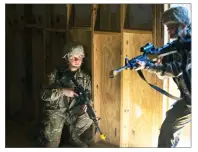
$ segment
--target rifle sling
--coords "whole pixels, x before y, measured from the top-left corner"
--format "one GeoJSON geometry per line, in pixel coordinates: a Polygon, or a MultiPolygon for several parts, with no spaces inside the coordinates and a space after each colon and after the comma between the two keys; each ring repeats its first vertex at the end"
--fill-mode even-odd
{"type": "Polygon", "coordinates": [[[141,70],[139,70],[137,71],[140,77],[148,84],[154,89],[162,94],[167,96],[172,99],[177,100],[181,100],[181,98],[176,97],[170,94],[164,90],[154,85],[149,83],[145,78],[141,70]]]}

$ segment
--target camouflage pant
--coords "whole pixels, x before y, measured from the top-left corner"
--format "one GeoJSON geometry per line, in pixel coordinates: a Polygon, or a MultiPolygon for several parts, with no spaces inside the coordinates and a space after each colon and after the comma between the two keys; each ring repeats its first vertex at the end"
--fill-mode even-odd
{"type": "Polygon", "coordinates": [[[178,136],[174,136],[175,134],[188,124],[191,120],[191,108],[187,106],[185,100],[183,99],[179,101],[173,106],[173,108],[168,111],[167,110],[167,115],[165,120],[164,121],[160,130],[160,134],[158,140],[158,147],[168,147],[166,148],[176,147],[178,143],[177,138],[178,140],[178,136]]]}
{"type": "Polygon", "coordinates": [[[79,117],[71,116],[66,116],[64,119],[64,117],[60,115],[56,115],[52,114],[48,115],[47,119],[44,119],[43,124],[43,128],[41,131],[41,136],[42,136],[40,140],[42,146],[49,147],[58,147],[60,143],[62,133],[64,125],[66,124],[67,125],[72,123],[72,125],[69,125],[70,131],[70,135],[72,140],[76,140],[82,133],[90,127],[93,121],[90,119],[87,113],[85,113],[79,117]]]}

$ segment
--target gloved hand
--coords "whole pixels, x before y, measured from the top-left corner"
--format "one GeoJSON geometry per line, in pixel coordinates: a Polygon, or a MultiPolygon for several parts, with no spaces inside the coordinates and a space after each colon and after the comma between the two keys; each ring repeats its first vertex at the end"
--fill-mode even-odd
{"type": "Polygon", "coordinates": [[[135,69],[136,71],[139,70],[145,69],[146,65],[146,62],[144,61],[136,60],[136,62],[139,66],[135,69]]]}
{"type": "Polygon", "coordinates": [[[78,94],[74,92],[74,90],[70,88],[65,88],[61,90],[63,95],[69,97],[73,97],[78,96],[78,94]]]}

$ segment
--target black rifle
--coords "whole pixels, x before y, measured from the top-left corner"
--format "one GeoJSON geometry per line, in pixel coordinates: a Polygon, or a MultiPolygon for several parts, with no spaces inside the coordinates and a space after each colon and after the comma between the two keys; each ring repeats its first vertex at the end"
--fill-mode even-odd
{"type": "Polygon", "coordinates": [[[100,138],[104,140],[106,139],[105,135],[102,132],[99,126],[98,121],[100,119],[97,119],[96,115],[93,109],[90,104],[90,92],[86,89],[84,89],[81,85],[80,86],[77,82],[74,78],[72,80],[75,86],[74,92],[78,94],[78,95],[79,96],[75,97],[77,102],[75,102],[77,103],[68,110],[70,110],[79,105],[83,105],[83,104],[87,106],[87,112],[89,116],[93,121],[95,126],[96,126],[96,132],[97,130],[100,134],[100,138]]]}

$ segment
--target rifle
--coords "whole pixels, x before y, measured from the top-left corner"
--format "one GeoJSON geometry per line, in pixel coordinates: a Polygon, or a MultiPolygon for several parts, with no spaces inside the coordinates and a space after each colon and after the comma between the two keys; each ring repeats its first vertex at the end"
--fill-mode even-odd
{"type": "MultiPolygon", "coordinates": [[[[159,48],[155,47],[153,44],[149,43],[148,43],[144,46],[140,48],[140,52],[143,52],[143,54],[133,58],[130,61],[126,56],[125,60],[125,64],[123,67],[110,71],[110,78],[112,78],[122,71],[129,68],[130,69],[134,69],[138,68],[138,65],[137,60],[141,61],[145,61],[147,65],[151,63],[155,63],[156,62],[158,57],[162,57],[165,56],[179,52],[179,50],[184,49],[191,49],[191,39],[188,39],[182,42],[182,43],[178,40],[173,41],[159,48]]],[[[164,90],[158,87],[147,82],[141,70],[138,70],[137,72],[142,79],[154,89],[163,94],[175,100],[179,100],[181,99],[170,94],[164,90]]]]}
{"type": "Polygon", "coordinates": [[[90,92],[88,90],[83,88],[82,86],[78,84],[76,80],[73,78],[72,80],[75,86],[75,87],[74,91],[80,96],[76,97],[77,104],[76,104],[72,107],[68,110],[70,110],[79,105],[85,104],[87,107],[87,112],[89,116],[93,121],[96,127],[96,132],[97,130],[100,134],[100,138],[104,140],[106,139],[106,137],[102,132],[98,124],[98,120],[94,111],[90,104],[90,92]]]}
{"type": "MultiPolygon", "coordinates": [[[[101,119],[97,119],[96,115],[93,109],[90,104],[90,92],[86,89],[84,89],[81,85],[80,86],[74,78],[70,79],[73,81],[74,85],[75,85],[74,92],[78,94],[80,96],[75,97],[76,101],[76,105],[75,103],[71,108],[66,110],[66,112],[70,113],[69,112],[69,111],[78,106],[81,105],[85,104],[87,107],[87,112],[89,116],[93,121],[95,126],[96,126],[96,132],[97,130],[100,134],[100,138],[104,140],[106,139],[106,137],[102,132],[98,124],[100,124],[97,122],[101,119]]],[[[55,84],[55,83],[44,87],[47,89],[62,88],[68,87],[70,86],[66,83],[62,82],[59,83],[61,84],[55,84]]],[[[69,81],[68,79],[67,81],[69,81]]]]}

